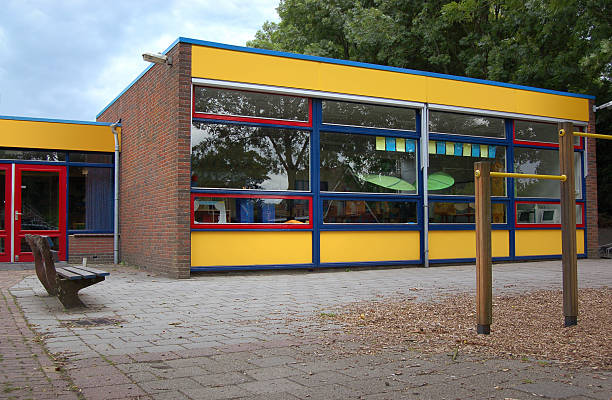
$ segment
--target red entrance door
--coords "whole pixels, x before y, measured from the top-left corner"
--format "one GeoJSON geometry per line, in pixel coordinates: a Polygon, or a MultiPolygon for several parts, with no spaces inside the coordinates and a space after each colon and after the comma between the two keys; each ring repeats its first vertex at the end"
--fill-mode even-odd
{"type": "Polygon", "coordinates": [[[11,199],[12,187],[11,182],[12,172],[12,168],[11,164],[0,164],[0,262],[6,262],[11,261],[11,209],[11,199]]]}
{"type": "Polygon", "coordinates": [[[16,262],[32,262],[33,258],[30,248],[24,238],[26,234],[35,234],[49,236],[53,243],[52,249],[59,251],[59,260],[65,260],[66,238],[66,170],[64,166],[30,165],[15,164],[14,205],[14,253],[16,262]]]}

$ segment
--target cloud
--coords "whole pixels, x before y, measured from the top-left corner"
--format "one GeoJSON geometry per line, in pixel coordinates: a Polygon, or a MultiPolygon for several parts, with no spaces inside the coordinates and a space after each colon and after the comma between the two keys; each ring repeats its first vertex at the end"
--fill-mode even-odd
{"type": "Polygon", "coordinates": [[[0,17],[0,52],[5,56],[0,68],[0,115],[9,115],[90,120],[148,66],[140,56],[145,51],[162,52],[179,36],[231,44],[242,45],[252,37],[265,20],[279,20],[275,10],[279,0],[253,0],[248,2],[235,0],[214,1],[200,0],[101,1],[65,0],[59,2],[42,0],[20,1],[8,0],[0,17]]]}

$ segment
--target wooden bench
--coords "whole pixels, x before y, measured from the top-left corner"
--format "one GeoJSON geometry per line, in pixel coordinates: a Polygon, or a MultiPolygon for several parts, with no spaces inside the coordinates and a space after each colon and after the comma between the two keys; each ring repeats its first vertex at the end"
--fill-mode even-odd
{"type": "Polygon", "coordinates": [[[103,281],[110,273],[92,268],[88,267],[73,267],[55,268],[53,251],[51,250],[49,237],[29,234],[24,236],[31,249],[34,257],[35,262],[36,274],[50,296],[57,296],[59,300],[66,308],[85,307],[78,296],[78,291],[84,288],[103,281]]]}

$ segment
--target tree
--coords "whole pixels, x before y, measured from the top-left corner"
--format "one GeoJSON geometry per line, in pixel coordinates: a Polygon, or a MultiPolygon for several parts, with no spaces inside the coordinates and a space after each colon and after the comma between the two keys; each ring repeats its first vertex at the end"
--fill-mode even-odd
{"type": "MultiPolygon", "coordinates": [[[[266,22],[247,46],[437,72],[593,95],[602,103],[612,100],[612,3],[608,0],[420,0],[281,0],[278,9],[280,23],[266,22]]],[[[612,141],[598,141],[599,211],[612,214],[612,202],[602,201],[612,196],[612,183],[604,177],[612,176],[612,141]]],[[[597,132],[612,134],[612,110],[601,110],[597,116],[597,132]]]]}

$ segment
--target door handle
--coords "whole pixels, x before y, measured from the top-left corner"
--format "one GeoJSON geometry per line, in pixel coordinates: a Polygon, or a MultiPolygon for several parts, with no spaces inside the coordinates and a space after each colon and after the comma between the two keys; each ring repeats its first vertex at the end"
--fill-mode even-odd
{"type": "Polygon", "coordinates": [[[22,213],[17,211],[15,211],[15,221],[18,221],[20,215],[22,215],[22,213]]]}

